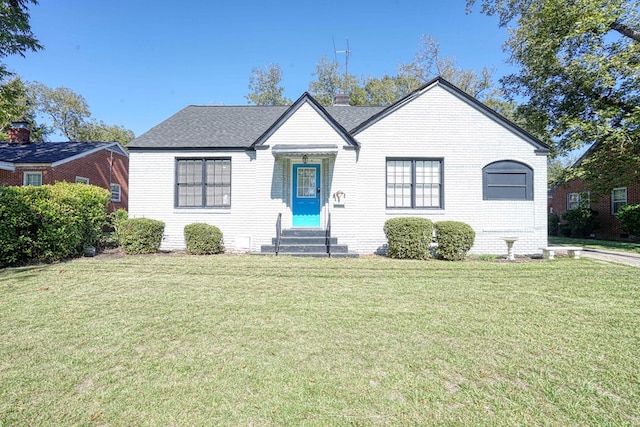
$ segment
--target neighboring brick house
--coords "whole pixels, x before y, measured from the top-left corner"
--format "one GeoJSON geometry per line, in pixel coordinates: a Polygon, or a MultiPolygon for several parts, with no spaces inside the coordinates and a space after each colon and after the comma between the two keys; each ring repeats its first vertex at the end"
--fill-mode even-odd
{"type": "Polygon", "coordinates": [[[33,143],[29,142],[29,131],[25,124],[17,123],[9,131],[9,142],[0,143],[0,185],[11,185],[16,186],[53,184],[60,181],[84,183],[99,186],[111,191],[112,196],[108,206],[109,211],[128,208],[128,177],[129,155],[118,142],[55,142],[33,143]]]}
{"type": "Polygon", "coordinates": [[[598,213],[596,218],[599,224],[595,232],[595,238],[619,240],[629,238],[628,234],[621,229],[616,214],[621,207],[627,204],[640,204],[640,183],[636,182],[626,186],[614,187],[608,194],[598,195],[592,194],[587,188],[582,180],[576,179],[550,189],[548,202],[549,212],[557,215],[561,218],[564,213],[579,206],[581,201],[598,213]]]}

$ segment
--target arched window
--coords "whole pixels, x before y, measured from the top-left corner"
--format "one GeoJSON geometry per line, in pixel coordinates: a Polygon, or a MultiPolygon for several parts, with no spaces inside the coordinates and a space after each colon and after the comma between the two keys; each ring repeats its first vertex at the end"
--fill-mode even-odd
{"type": "Polygon", "coordinates": [[[533,170],[528,166],[519,162],[508,160],[494,162],[488,165],[483,168],[483,200],[533,200],[533,170]]]}

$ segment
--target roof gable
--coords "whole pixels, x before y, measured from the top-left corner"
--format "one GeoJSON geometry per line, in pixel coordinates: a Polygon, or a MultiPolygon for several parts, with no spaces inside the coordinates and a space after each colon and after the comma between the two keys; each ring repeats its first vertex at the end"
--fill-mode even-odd
{"type": "Polygon", "coordinates": [[[363,122],[351,131],[351,135],[355,136],[384,118],[392,114],[405,105],[411,102],[436,86],[440,87],[497,123],[513,132],[539,150],[544,153],[548,152],[550,147],[517,125],[484,104],[475,98],[441,77],[436,77],[417,89],[363,122]]]}
{"type": "MultiPolygon", "coordinates": [[[[309,93],[306,92],[297,100],[250,146],[254,149],[260,149],[270,137],[304,105],[308,105],[338,133],[344,140],[348,146],[359,147],[358,143],[341,124],[336,121],[309,93]]],[[[344,108],[351,108],[349,107],[341,107],[344,108]]]]}

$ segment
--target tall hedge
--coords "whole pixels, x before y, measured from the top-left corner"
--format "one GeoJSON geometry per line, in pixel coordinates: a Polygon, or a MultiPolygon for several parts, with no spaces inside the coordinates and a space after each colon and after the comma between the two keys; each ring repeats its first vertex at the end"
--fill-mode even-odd
{"type": "Polygon", "coordinates": [[[90,185],[61,182],[53,185],[18,187],[0,186],[0,267],[35,261],[51,261],[63,259],[81,254],[83,246],[95,245],[101,233],[101,229],[106,220],[106,207],[111,195],[108,190],[90,185]]]}
{"type": "Polygon", "coordinates": [[[393,218],[386,221],[383,227],[388,243],[387,255],[392,258],[405,259],[426,259],[430,257],[429,247],[432,241],[433,223],[429,219],[416,217],[402,217],[400,218],[393,218]]]}
{"type": "Polygon", "coordinates": [[[467,254],[473,245],[475,240],[475,232],[471,226],[463,222],[451,221],[441,221],[434,224],[437,246],[437,252],[438,256],[446,260],[464,260],[467,254]]]}

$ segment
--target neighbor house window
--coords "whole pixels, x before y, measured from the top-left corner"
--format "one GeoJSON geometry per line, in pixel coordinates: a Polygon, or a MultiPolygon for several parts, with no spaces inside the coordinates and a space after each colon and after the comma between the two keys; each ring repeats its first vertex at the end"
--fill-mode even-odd
{"type": "Polygon", "coordinates": [[[579,207],[590,208],[590,192],[574,192],[567,194],[567,210],[571,210],[579,208],[579,207]]]}
{"type": "Polygon", "coordinates": [[[176,199],[175,203],[177,207],[196,207],[207,208],[230,207],[231,201],[231,159],[225,158],[202,158],[178,159],[176,169],[176,199]]]}
{"type": "Polygon", "coordinates": [[[114,202],[120,202],[121,200],[121,186],[118,184],[111,183],[113,184],[110,184],[111,196],[110,200],[114,202]]]}
{"type": "Polygon", "coordinates": [[[522,163],[514,161],[507,160],[491,163],[483,168],[483,200],[533,200],[533,170],[528,166],[522,163]]]}
{"type": "Polygon", "coordinates": [[[443,208],[443,194],[442,190],[443,178],[443,159],[424,159],[416,158],[414,159],[386,159],[386,207],[391,208],[409,208],[413,209],[428,208],[443,208]]]}
{"type": "Polygon", "coordinates": [[[89,184],[89,178],[82,177],[76,176],[75,181],[75,183],[88,184],[89,184]]]}
{"type": "Polygon", "coordinates": [[[615,215],[618,213],[619,209],[627,204],[627,187],[622,187],[620,188],[614,188],[612,192],[611,198],[612,202],[612,214],[615,215]]]}
{"type": "Polygon", "coordinates": [[[42,172],[25,172],[24,175],[24,185],[27,186],[41,186],[42,184],[42,172]]]}

